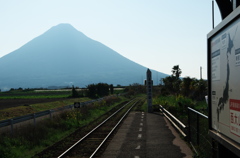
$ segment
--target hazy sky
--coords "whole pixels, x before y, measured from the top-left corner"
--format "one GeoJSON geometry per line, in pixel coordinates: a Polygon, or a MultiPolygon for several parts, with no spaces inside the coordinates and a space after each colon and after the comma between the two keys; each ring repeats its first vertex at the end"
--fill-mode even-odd
{"type": "MultiPolygon", "coordinates": [[[[212,0],[185,0],[181,1],[177,0],[0,0],[0,57],[1,57],[19,48],[34,38],[40,35],[52,27],[61,23],[68,23],[89,37],[102,43],[116,51],[122,55],[148,68],[156,70],[164,73],[171,74],[172,66],[179,65],[182,70],[182,78],[187,76],[200,78],[200,65],[203,69],[203,78],[207,79],[207,35],[212,29],[212,0]]],[[[219,10],[215,2],[215,26],[221,21],[219,10]]]]}

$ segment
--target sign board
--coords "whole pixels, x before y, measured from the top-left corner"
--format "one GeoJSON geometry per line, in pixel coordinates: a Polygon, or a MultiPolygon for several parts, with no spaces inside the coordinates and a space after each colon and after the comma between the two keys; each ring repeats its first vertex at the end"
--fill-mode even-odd
{"type": "Polygon", "coordinates": [[[210,129],[227,138],[231,141],[235,143],[240,144],[240,8],[238,8],[226,18],[212,31],[208,35],[208,69],[209,91],[209,99],[208,97],[210,108],[210,129]]]}
{"type": "Polygon", "coordinates": [[[81,107],[80,104],[81,106],[80,102],[74,102],[74,108],[80,108],[81,107]]]}

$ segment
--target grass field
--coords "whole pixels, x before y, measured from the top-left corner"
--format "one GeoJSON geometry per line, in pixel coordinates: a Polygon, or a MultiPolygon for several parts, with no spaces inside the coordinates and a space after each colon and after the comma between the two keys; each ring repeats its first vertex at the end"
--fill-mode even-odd
{"type": "MultiPolygon", "coordinates": [[[[7,134],[0,136],[0,157],[34,157],[34,155],[38,153],[48,146],[50,146],[68,135],[77,129],[77,128],[82,127],[92,122],[108,111],[110,110],[119,104],[126,101],[128,99],[121,97],[113,97],[102,101],[94,103],[93,105],[84,107],[84,108],[77,110],[67,111],[59,115],[55,116],[51,119],[44,120],[35,127],[30,125],[25,128],[20,129],[12,136],[7,134]]],[[[68,102],[56,103],[51,103],[42,105],[40,104],[31,105],[31,108],[41,110],[45,108],[62,106],[60,105],[64,104],[68,102]]],[[[51,158],[51,155],[46,156],[51,158]]],[[[70,101],[76,101],[75,99],[70,101]]],[[[88,99],[87,97],[83,99],[88,99]]]]}
{"type": "MultiPolygon", "coordinates": [[[[71,89],[64,89],[60,90],[14,90],[6,92],[0,92],[0,120],[3,120],[11,118],[25,115],[38,112],[57,108],[65,106],[74,104],[74,102],[84,102],[92,99],[87,97],[75,98],[70,98],[72,91],[71,89]]],[[[120,93],[124,90],[122,88],[120,89],[115,89],[115,93],[120,93]]],[[[84,92],[84,89],[77,89],[78,92],[84,92]]]]}
{"type": "Polygon", "coordinates": [[[29,91],[19,90],[13,90],[15,91],[1,92],[0,95],[0,99],[33,99],[50,98],[66,98],[70,96],[71,94],[71,90],[51,91],[53,90],[36,91],[34,90],[29,91]]]}
{"type": "Polygon", "coordinates": [[[74,102],[84,102],[92,99],[88,98],[84,97],[86,98],[79,98],[65,99],[57,101],[48,102],[38,103],[31,104],[26,106],[27,105],[24,105],[13,107],[8,108],[0,109],[0,120],[10,119],[11,118],[25,115],[42,111],[53,109],[65,106],[74,104],[74,102]]]}

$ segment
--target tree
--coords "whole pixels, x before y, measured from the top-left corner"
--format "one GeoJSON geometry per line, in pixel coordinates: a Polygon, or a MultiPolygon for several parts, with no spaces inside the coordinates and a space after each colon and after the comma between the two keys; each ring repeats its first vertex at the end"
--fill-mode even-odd
{"type": "Polygon", "coordinates": [[[189,77],[186,77],[182,79],[182,82],[180,86],[181,87],[180,90],[181,88],[181,93],[185,96],[189,96],[191,93],[191,84],[193,81],[193,79],[189,77]]]}
{"type": "Polygon", "coordinates": [[[207,93],[207,81],[202,79],[199,80],[195,78],[186,77],[182,79],[180,77],[182,72],[178,64],[172,67],[172,75],[170,76],[168,76],[162,79],[163,83],[161,92],[165,95],[170,93],[171,94],[180,94],[184,96],[189,97],[195,100],[202,100],[206,97],[204,97],[207,93]]]}
{"type": "Polygon", "coordinates": [[[72,97],[75,98],[79,97],[79,95],[75,88],[74,87],[73,85],[72,87],[72,97]]]}
{"type": "Polygon", "coordinates": [[[185,96],[189,97],[195,100],[202,100],[206,97],[204,97],[207,93],[207,81],[202,79],[199,80],[195,78],[185,77],[187,78],[183,78],[182,82],[180,88],[181,86],[181,94],[185,96]]]}
{"type": "Polygon", "coordinates": [[[165,89],[171,93],[175,91],[174,90],[173,84],[175,80],[175,77],[173,76],[168,76],[162,79],[164,86],[165,89]]]}
{"type": "Polygon", "coordinates": [[[96,96],[97,90],[96,89],[96,85],[95,84],[91,84],[87,86],[88,92],[88,96],[91,98],[95,98],[96,96]]]}
{"type": "Polygon", "coordinates": [[[109,95],[109,85],[105,83],[97,83],[99,84],[94,85],[96,84],[91,84],[87,86],[88,90],[88,96],[92,98],[101,97],[109,95]]]}
{"type": "Polygon", "coordinates": [[[113,94],[114,88],[112,83],[110,86],[110,93],[113,94]]]}
{"type": "Polygon", "coordinates": [[[175,65],[174,67],[173,65],[172,72],[174,74],[171,74],[177,78],[179,78],[182,72],[179,66],[180,65],[175,65]]]}
{"type": "Polygon", "coordinates": [[[132,84],[131,84],[123,90],[125,91],[123,92],[127,92],[129,96],[138,94],[142,93],[146,93],[146,86],[144,86],[138,83],[134,83],[132,84]]]}
{"type": "Polygon", "coordinates": [[[105,83],[98,83],[97,86],[97,94],[100,98],[101,97],[109,95],[109,85],[105,83]]]}
{"type": "Polygon", "coordinates": [[[162,89],[166,92],[168,92],[174,94],[178,94],[180,91],[180,87],[181,81],[180,76],[182,72],[179,66],[180,65],[175,65],[174,67],[173,65],[172,71],[172,75],[170,76],[168,76],[162,79],[164,85],[164,89],[162,89]]]}
{"type": "Polygon", "coordinates": [[[194,80],[196,81],[192,84],[192,89],[194,89],[194,92],[191,97],[196,100],[202,100],[206,97],[204,96],[207,95],[207,81],[202,79],[198,80],[194,80]]]}

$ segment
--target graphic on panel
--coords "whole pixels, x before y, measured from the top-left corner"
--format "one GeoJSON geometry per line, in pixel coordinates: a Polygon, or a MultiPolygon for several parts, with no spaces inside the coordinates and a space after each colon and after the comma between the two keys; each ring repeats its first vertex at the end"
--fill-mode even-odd
{"type": "Polygon", "coordinates": [[[229,61],[229,55],[231,55],[232,47],[233,49],[234,45],[233,41],[236,35],[237,29],[239,27],[236,27],[235,33],[232,39],[231,38],[230,33],[228,33],[228,45],[226,54],[227,58],[227,69],[226,78],[225,87],[223,91],[222,97],[219,98],[218,102],[217,115],[218,117],[217,118],[219,122],[219,116],[222,110],[224,110],[224,106],[227,102],[229,98],[229,78],[230,74],[229,61]]]}

